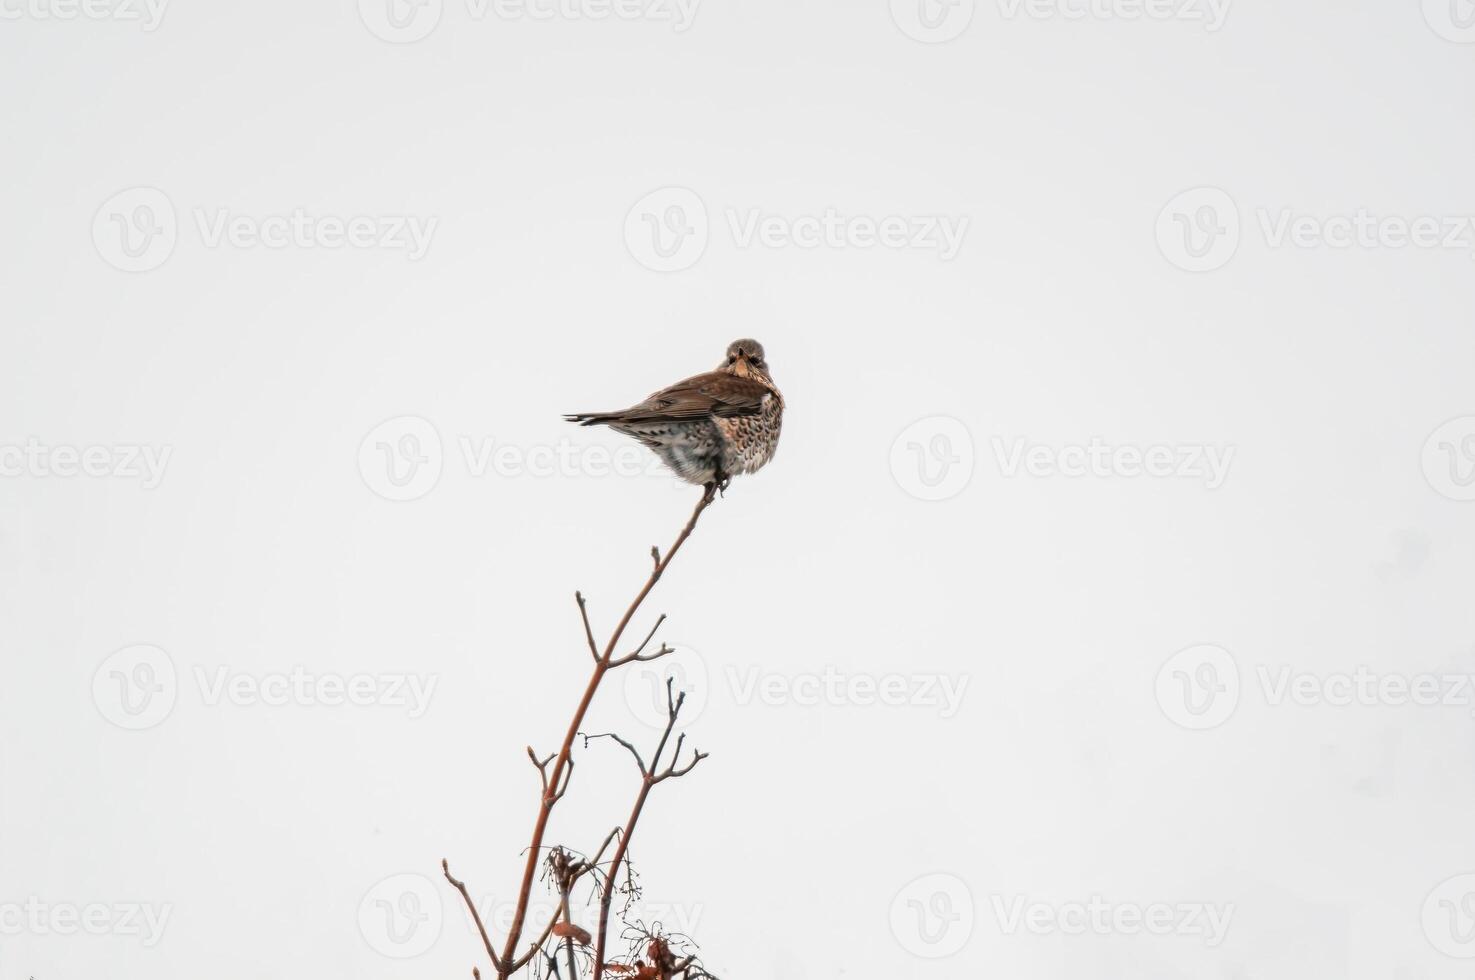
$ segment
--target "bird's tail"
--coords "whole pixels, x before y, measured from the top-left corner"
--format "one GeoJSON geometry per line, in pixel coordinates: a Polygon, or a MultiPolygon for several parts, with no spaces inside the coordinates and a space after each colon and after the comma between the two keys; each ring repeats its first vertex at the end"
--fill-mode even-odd
{"type": "Polygon", "coordinates": [[[571,414],[563,416],[566,421],[586,426],[597,425],[606,425],[620,420],[622,413],[587,413],[571,414]]]}

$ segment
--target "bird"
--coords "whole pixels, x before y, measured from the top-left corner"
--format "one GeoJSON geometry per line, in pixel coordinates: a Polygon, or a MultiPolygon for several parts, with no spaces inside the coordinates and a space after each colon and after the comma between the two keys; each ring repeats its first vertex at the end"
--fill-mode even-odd
{"type": "Polygon", "coordinates": [[[756,473],[773,458],[779,441],[785,399],[771,378],[763,345],[752,339],[739,339],[728,346],[723,360],[715,370],[690,377],[657,391],[638,404],[619,411],[565,415],[565,420],[585,426],[604,425],[640,441],[683,481],[725,493],[733,475],[756,473]]]}

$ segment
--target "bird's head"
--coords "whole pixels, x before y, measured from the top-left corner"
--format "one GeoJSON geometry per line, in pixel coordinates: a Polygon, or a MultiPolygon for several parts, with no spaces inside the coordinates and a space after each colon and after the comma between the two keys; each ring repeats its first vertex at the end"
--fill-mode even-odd
{"type": "Polygon", "coordinates": [[[728,346],[724,362],[717,369],[741,377],[754,377],[762,381],[770,383],[769,368],[762,345],[754,339],[739,339],[728,346]]]}

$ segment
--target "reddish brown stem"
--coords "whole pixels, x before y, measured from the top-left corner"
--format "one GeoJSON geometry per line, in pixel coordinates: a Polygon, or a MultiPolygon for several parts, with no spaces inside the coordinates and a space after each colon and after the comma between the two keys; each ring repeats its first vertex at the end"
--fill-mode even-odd
{"type": "Polygon", "coordinates": [[[596,939],[593,980],[602,980],[604,974],[607,927],[616,878],[628,849],[628,845],[647,799],[655,783],[649,776],[643,779],[641,788],[616,848],[609,873],[602,891],[600,910],[596,939]]]}
{"type": "MultiPolygon", "coordinates": [[[[715,499],[716,487],[709,485],[693,511],[689,520],[663,558],[657,560],[647,580],[619,622],[595,665],[593,672],[573,716],[542,793],[512,922],[498,968],[499,980],[506,980],[521,964],[516,955],[526,918],[534,879],[551,813],[560,795],[558,790],[569,762],[574,741],[601,682],[611,667],[614,651],[629,624],[695,526],[702,513],[715,499]]],[[[596,960],[596,973],[602,970],[602,963],[596,960]]],[[[626,845],[623,839],[619,846],[622,854],[626,845]]]]}
{"type": "Polygon", "coordinates": [[[668,678],[667,685],[668,720],[649,767],[645,766],[637,750],[624,740],[616,738],[635,758],[642,774],[641,788],[620,838],[613,857],[610,871],[604,881],[597,929],[593,980],[602,980],[605,970],[605,954],[610,910],[617,877],[645,804],[653,788],[667,779],[682,777],[708,756],[697,751],[689,765],[678,768],[685,739],[684,735],[679,737],[670,762],[662,770],[661,760],[675,728],[686,697],[685,691],[679,697],[674,694],[674,681],[668,678]]]}

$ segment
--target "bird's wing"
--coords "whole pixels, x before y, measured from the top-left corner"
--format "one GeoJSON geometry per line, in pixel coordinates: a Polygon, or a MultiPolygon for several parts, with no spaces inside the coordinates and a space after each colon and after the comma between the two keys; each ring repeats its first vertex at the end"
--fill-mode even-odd
{"type": "Polygon", "coordinates": [[[623,421],[640,422],[656,422],[690,420],[711,417],[736,417],[760,414],[766,397],[772,392],[758,381],[721,372],[710,372],[684,380],[653,394],[644,402],[620,413],[623,421]]]}

